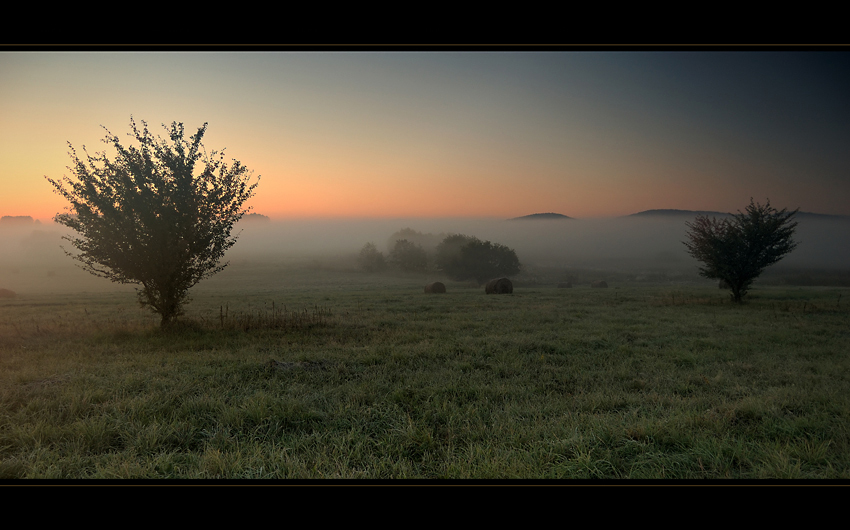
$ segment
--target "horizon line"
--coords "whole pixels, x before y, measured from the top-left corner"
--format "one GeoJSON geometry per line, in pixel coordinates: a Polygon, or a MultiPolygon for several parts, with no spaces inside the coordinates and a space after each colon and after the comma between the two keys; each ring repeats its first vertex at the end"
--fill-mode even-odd
{"type": "MultiPolygon", "coordinates": [[[[628,214],[614,215],[604,215],[581,217],[568,216],[557,212],[540,212],[514,217],[492,216],[466,216],[462,215],[448,216],[424,216],[420,215],[406,216],[357,216],[289,216],[283,215],[277,216],[262,214],[258,212],[248,212],[246,216],[252,214],[261,216],[271,222],[292,221],[369,221],[420,220],[424,221],[439,220],[459,220],[506,221],[525,220],[529,221],[584,220],[616,219],[644,214],[658,213],[659,215],[694,214],[708,214],[733,215],[735,213],[710,210],[667,209],[650,209],[628,214]],[[562,216],[562,218],[536,219],[532,217],[541,215],[551,215],[562,216]]],[[[57,224],[52,216],[45,218],[28,215],[0,215],[0,219],[7,218],[30,218],[33,224],[57,224]]],[[[801,211],[797,214],[831,217],[850,218],[850,215],[801,211]]],[[[244,216],[241,220],[246,220],[244,216]]]]}

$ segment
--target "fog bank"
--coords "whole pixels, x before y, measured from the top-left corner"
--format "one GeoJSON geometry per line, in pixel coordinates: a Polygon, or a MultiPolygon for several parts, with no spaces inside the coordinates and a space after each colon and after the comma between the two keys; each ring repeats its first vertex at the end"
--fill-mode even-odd
{"type": "MultiPolygon", "coordinates": [[[[572,268],[594,268],[638,273],[681,271],[693,277],[699,264],[686,253],[685,245],[688,216],[631,216],[611,219],[518,220],[490,219],[376,219],[256,221],[239,223],[233,232],[239,234],[237,243],[225,256],[233,268],[254,260],[277,260],[296,264],[300,260],[321,260],[325,263],[338,263],[337,268],[357,273],[356,256],[365,244],[371,242],[387,256],[393,234],[405,228],[421,233],[428,244],[434,245],[447,235],[459,233],[506,245],[515,250],[525,269],[545,267],[566,270],[572,268]]],[[[59,246],[72,247],[60,238],[69,232],[65,227],[48,222],[0,227],[0,288],[24,292],[133,290],[132,286],[121,286],[81,271],[59,246]]],[[[773,268],[850,270],[850,219],[801,216],[795,238],[800,246],[773,268]]]]}
{"type": "MultiPolygon", "coordinates": [[[[610,219],[524,220],[476,219],[307,220],[271,221],[264,224],[244,225],[233,254],[245,258],[255,255],[303,257],[355,254],[368,242],[375,243],[379,250],[389,253],[390,236],[404,228],[435,236],[428,240],[438,241],[445,235],[459,233],[506,245],[514,249],[523,263],[552,266],[590,266],[621,262],[668,266],[675,263],[696,265],[696,261],[689,256],[683,243],[687,236],[686,216],[630,216],[610,219]]],[[[800,218],[795,238],[800,246],[780,263],[787,266],[838,269],[850,268],[850,218],[800,218]]]]}

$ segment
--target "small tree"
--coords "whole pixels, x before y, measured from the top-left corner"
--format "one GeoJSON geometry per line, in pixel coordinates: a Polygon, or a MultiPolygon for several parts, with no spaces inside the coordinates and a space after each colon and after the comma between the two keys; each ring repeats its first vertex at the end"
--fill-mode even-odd
{"type": "Polygon", "coordinates": [[[207,127],[206,122],[189,140],[185,140],[183,124],[171,123],[167,140],[151,135],[144,120],[140,131],[131,117],[131,134],[140,145],[124,147],[118,137],[107,132],[104,142],[115,147],[118,155],[111,161],[104,152],[92,156],[85,152],[85,160],[81,160],[69,143],[73,166],[69,168],[76,180],[64,176],[60,182],[46,177],[57,192],[71,202],[70,213],[56,214],[55,221],[75,230],[79,235],[64,237],[79,251],[78,255],[65,252],[81,263],[84,270],[115,282],[141,285],[137,292],[140,303],[158,313],[163,327],[181,314],[189,289],[201,280],[223,270],[228,263],[219,264],[226,250],[235,244],[236,236],[230,235],[234,224],[247,212],[242,206],[253,194],[258,182],[250,184],[251,174],[238,160],[229,165],[224,162],[224,151],[205,152],[202,139],[207,127]]]}
{"type": "Polygon", "coordinates": [[[763,206],[751,200],[750,205],[730,219],[720,219],[697,216],[693,223],[686,223],[688,240],[684,242],[690,255],[705,264],[700,268],[700,275],[707,278],[723,280],[731,287],[733,301],[740,302],[754,281],[765,268],[779,261],[797,246],[792,237],[798,222],[792,220],[797,211],[777,210],[771,207],[769,200],[763,206]]]}
{"type": "Polygon", "coordinates": [[[460,281],[473,279],[480,285],[496,277],[513,275],[519,273],[521,266],[515,251],[504,245],[491,243],[490,241],[482,241],[472,236],[456,234],[445,238],[437,247],[437,266],[451,278],[460,281]]]}
{"type": "Polygon", "coordinates": [[[405,272],[418,272],[427,270],[427,255],[425,250],[420,246],[405,239],[397,240],[390,253],[389,260],[394,266],[405,272]]]}
{"type": "Polygon", "coordinates": [[[386,261],[384,255],[377,248],[375,244],[370,242],[365,245],[361,250],[359,256],[359,263],[361,268],[367,272],[379,272],[386,269],[386,261]]]}

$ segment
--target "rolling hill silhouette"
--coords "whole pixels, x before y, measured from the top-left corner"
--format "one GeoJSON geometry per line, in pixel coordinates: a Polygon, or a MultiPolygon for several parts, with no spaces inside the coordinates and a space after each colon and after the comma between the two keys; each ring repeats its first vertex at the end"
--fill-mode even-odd
{"type": "Polygon", "coordinates": [[[574,219],[563,214],[553,213],[536,213],[528,215],[514,218],[508,220],[512,221],[517,220],[550,220],[555,219],[559,220],[574,219]]]}
{"type": "MultiPolygon", "coordinates": [[[[734,213],[711,211],[700,211],[669,209],[653,209],[631,214],[623,217],[648,217],[652,216],[659,217],[693,217],[699,215],[707,216],[724,217],[732,215],[734,213]]],[[[850,219],[850,216],[823,214],[799,211],[795,216],[799,218],[843,220],[850,219]]]]}

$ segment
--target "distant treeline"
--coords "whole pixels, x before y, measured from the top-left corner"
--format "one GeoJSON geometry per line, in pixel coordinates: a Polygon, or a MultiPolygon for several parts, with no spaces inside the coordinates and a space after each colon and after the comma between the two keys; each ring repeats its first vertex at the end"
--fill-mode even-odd
{"type": "Polygon", "coordinates": [[[39,220],[35,220],[30,216],[7,216],[9,215],[0,217],[0,226],[27,226],[41,224],[39,220]]]}
{"type": "Polygon", "coordinates": [[[253,222],[260,222],[265,223],[270,221],[270,217],[257,213],[248,213],[242,217],[241,221],[246,222],[244,221],[253,222]]]}
{"type": "Polygon", "coordinates": [[[436,272],[458,281],[474,280],[480,285],[493,278],[518,274],[522,268],[515,251],[504,245],[481,240],[476,237],[460,234],[425,234],[406,228],[391,235],[388,241],[389,254],[385,257],[373,242],[369,242],[360,250],[359,261],[361,269],[367,272],[381,272],[388,269],[394,269],[404,272],[436,272]]]}

